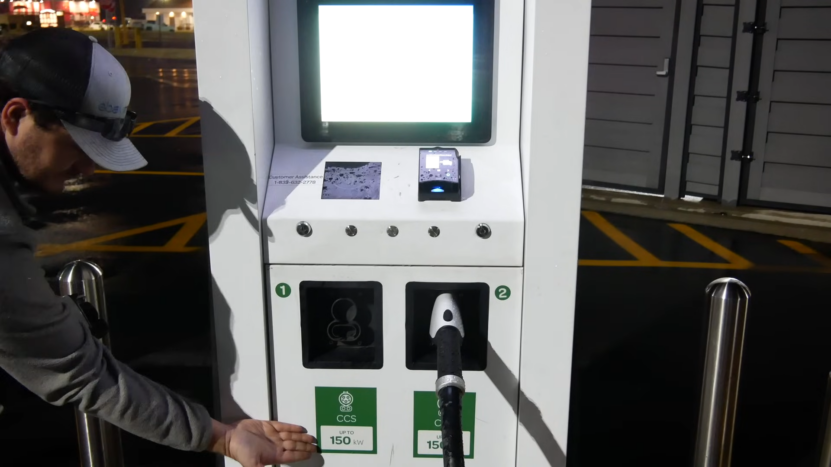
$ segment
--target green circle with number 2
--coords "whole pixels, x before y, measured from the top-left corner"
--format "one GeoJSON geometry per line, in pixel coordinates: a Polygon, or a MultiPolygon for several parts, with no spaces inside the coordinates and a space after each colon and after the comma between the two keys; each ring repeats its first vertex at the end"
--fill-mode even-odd
{"type": "Polygon", "coordinates": [[[285,298],[291,295],[291,288],[288,284],[284,283],[281,283],[276,286],[275,290],[277,295],[282,298],[285,298]]]}
{"type": "Polygon", "coordinates": [[[500,286],[495,289],[495,295],[497,299],[502,300],[507,300],[511,295],[511,291],[509,287],[505,286],[500,286]]]}

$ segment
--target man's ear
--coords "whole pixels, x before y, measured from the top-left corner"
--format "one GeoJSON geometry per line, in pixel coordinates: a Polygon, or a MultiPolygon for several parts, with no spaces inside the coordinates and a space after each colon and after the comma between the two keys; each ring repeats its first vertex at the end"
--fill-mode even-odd
{"type": "Polygon", "coordinates": [[[0,124],[4,133],[11,133],[12,136],[16,135],[21,121],[30,111],[29,103],[26,99],[20,98],[13,98],[8,101],[3,108],[0,114],[0,124]]]}

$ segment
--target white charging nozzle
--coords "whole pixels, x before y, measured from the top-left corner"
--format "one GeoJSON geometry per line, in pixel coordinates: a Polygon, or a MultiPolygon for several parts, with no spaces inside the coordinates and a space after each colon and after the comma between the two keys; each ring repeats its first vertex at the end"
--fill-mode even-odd
{"type": "Polygon", "coordinates": [[[445,293],[438,296],[435,301],[433,307],[429,332],[431,337],[434,338],[440,329],[447,326],[452,326],[459,330],[462,338],[464,338],[464,330],[462,318],[458,305],[453,297],[451,293],[445,293]]]}

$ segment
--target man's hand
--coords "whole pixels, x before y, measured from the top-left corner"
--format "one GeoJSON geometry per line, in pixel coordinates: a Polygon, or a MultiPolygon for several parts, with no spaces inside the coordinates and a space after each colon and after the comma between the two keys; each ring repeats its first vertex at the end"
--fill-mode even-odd
{"type": "Polygon", "coordinates": [[[278,422],[254,420],[244,420],[231,425],[226,425],[216,421],[213,422],[213,435],[211,450],[216,453],[232,458],[245,467],[262,467],[270,465],[291,463],[308,459],[313,452],[317,452],[316,440],[302,427],[278,422]]]}

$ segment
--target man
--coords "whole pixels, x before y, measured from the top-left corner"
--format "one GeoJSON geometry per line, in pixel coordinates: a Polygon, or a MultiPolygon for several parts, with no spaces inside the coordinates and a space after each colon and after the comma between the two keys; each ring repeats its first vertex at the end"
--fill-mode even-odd
{"type": "Polygon", "coordinates": [[[209,450],[235,459],[246,467],[288,463],[306,459],[316,450],[315,439],[299,426],[267,421],[245,420],[229,426],[211,419],[206,409],[139,375],[115,359],[91,333],[80,312],[71,301],[54,295],[34,257],[36,248],[31,231],[24,225],[34,212],[19,195],[19,188],[31,188],[60,193],[68,179],[93,173],[96,164],[113,172],[135,170],[147,163],[128,139],[137,116],[126,109],[130,99],[130,80],[119,62],[92,38],[68,29],[50,28],[32,32],[11,41],[0,53],[0,129],[3,135],[0,144],[0,367],[38,396],[54,405],[73,404],[85,413],[96,416],[138,436],[182,450],[209,450]]]}

